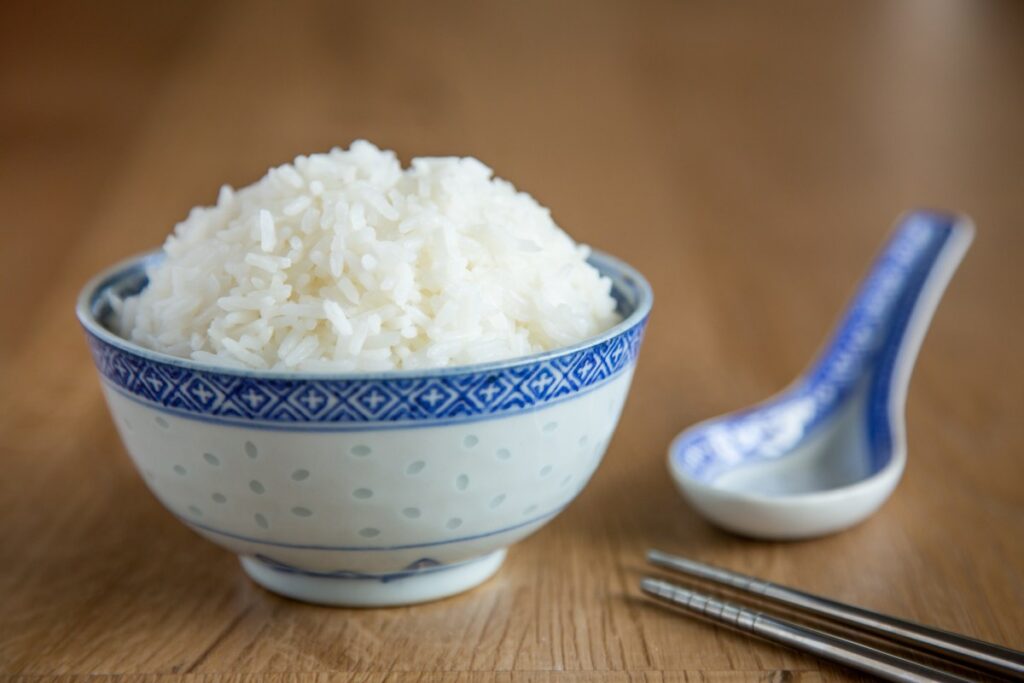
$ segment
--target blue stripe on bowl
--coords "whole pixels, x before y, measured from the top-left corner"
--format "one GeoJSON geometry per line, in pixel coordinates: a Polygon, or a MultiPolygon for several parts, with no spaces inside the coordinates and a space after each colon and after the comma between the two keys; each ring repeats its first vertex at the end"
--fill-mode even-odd
{"type": "Polygon", "coordinates": [[[180,515],[174,515],[181,521],[187,525],[213,534],[255,544],[291,549],[339,552],[372,552],[405,550],[441,546],[473,541],[513,531],[536,524],[554,517],[567,507],[568,503],[564,503],[553,509],[510,526],[470,535],[432,541],[384,546],[351,546],[292,543],[252,537],[206,525],[180,515]]]}

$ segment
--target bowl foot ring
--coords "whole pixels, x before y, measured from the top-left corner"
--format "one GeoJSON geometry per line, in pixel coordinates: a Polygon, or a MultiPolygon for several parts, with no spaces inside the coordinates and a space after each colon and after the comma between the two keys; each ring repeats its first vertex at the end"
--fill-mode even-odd
{"type": "Polygon", "coordinates": [[[364,575],[349,573],[330,575],[305,572],[291,568],[281,568],[256,557],[244,556],[239,559],[246,574],[259,585],[275,593],[304,602],[326,605],[356,607],[399,606],[435,600],[466,591],[484,582],[495,574],[505,559],[506,550],[502,549],[486,555],[455,564],[430,567],[420,570],[381,575],[364,575]]]}

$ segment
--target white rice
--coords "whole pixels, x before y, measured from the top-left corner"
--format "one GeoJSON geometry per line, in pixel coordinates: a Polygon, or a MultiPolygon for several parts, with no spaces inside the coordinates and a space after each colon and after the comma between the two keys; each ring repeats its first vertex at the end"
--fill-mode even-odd
{"type": "Polygon", "coordinates": [[[168,354],[232,367],[308,371],[375,371],[452,366],[511,358],[569,345],[604,331],[618,320],[608,281],[585,261],[589,248],[577,244],[553,222],[549,211],[473,158],[418,158],[404,171],[394,153],[359,140],[348,149],[296,158],[293,164],[272,168],[260,181],[236,191],[225,185],[214,207],[195,207],[164,244],[165,260],[148,270],[149,284],[141,294],[118,303],[120,334],[139,344],[168,354]]]}

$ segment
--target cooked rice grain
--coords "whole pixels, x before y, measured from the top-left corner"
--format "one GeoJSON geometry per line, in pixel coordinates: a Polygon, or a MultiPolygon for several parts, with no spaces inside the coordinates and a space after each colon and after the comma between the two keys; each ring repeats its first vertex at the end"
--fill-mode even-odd
{"type": "Polygon", "coordinates": [[[339,372],[442,367],[511,358],[565,346],[602,332],[618,320],[608,281],[586,262],[588,248],[574,243],[552,220],[549,211],[473,158],[418,158],[404,171],[394,153],[359,140],[348,149],[301,157],[271,170],[260,181],[238,190],[222,187],[215,207],[195,207],[164,244],[165,259],[148,270],[149,284],[140,295],[113,302],[122,335],[140,344],[169,354],[227,366],[262,369],[339,372]]]}

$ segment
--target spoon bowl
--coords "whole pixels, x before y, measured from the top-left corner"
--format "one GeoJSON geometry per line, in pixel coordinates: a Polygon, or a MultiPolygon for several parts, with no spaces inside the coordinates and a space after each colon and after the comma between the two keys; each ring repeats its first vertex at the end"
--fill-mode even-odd
{"type": "Polygon", "coordinates": [[[709,520],[730,531],[758,538],[797,539],[818,536],[845,529],[865,519],[890,496],[901,476],[907,459],[904,410],[909,379],[922,339],[944,290],[973,239],[974,229],[967,217],[918,210],[905,215],[873,265],[821,355],[806,372],[781,393],[753,408],[705,421],[680,433],[669,447],[669,470],[684,496],[709,520]]]}

